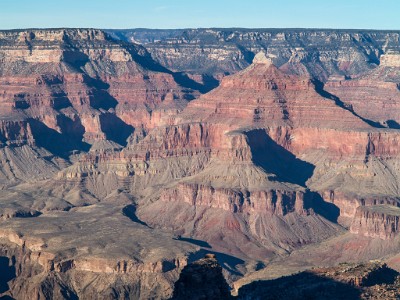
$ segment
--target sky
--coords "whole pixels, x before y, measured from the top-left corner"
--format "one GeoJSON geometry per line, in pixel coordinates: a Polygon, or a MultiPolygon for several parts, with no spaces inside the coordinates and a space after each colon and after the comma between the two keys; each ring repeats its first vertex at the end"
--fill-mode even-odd
{"type": "Polygon", "coordinates": [[[0,0],[0,29],[33,28],[50,28],[69,27],[115,29],[142,28],[181,28],[234,27],[259,28],[326,28],[349,29],[389,29],[400,30],[400,0],[263,0],[140,0],[30,0],[0,0]]]}

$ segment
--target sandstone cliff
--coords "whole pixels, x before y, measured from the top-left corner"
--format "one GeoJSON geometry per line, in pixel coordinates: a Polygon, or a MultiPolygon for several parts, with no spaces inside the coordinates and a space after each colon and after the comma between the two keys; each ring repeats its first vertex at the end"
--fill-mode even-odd
{"type": "Polygon", "coordinates": [[[366,206],[368,207],[360,206],[357,210],[353,222],[350,228],[350,231],[355,233],[362,234],[366,236],[374,237],[378,237],[384,239],[393,239],[395,235],[397,235],[399,231],[398,225],[399,223],[400,210],[397,206],[381,205],[375,205],[373,206],[366,206]]]}

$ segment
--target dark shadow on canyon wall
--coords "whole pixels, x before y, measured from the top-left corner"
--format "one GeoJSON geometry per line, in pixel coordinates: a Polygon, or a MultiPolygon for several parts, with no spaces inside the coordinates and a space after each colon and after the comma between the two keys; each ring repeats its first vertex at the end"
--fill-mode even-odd
{"type": "Polygon", "coordinates": [[[99,116],[101,126],[101,130],[106,134],[107,139],[111,140],[125,147],[127,144],[127,140],[130,135],[134,132],[134,127],[127,124],[117,116],[111,113],[104,113],[99,116]]]}
{"type": "Polygon", "coordinates": [[[400,129],[400,124],[394,120],[387,120],[386,123],[389,128],[394,129],[400,129]]]}
{"type": "Polygon", "coordinates": [[[316,92],[320,94],[323,97],[334,101],[336,105],[352,113],[352,114],[360,119],[369,125],[376,128],[385,128],[385,126],[384,126],[378,122],[373,121],[363,117],[356,112],[353,108],[352,105],[347,104],[344,102],[338,97],[328,92],[324,89],[324,83],[320,81],[315,79],[313,82],[314,83],[316,92]]]}
{"type": "Polygon", "coordinates": [[[93,108],[97,109],[101,109],[108,110],[111,108],[115,109],[118,104],[118,102],[114,97],[109,94],[108,90],[110,86],[109,84],[97,78],[93,78],[85,74],[83,76],[84,82],[90,89],[91,93],[89,96],[90,100],[90,104],[93,108]]]}
{"type": "Polygon", "coordinates": [[[234,256],[219,252],[211,251],[207,249],[201,249],[201,250],[195,253],[190,255],[188,261],[190,263],[205,257],[206,254],[211,254],[215,255],[216,258],[221,267],[230,273],[234,275],[240,276],[244,275],[238,271],[237,266],[246,263],[241,259],[234,256]]]}
{"type": "Polygon", "coordinates": [[[176,237],[178,238],[174,238],[177,240],[186,242],[205,248],[212,248],[210,244],[205,241],[195,239],[191,238],[184,237],[180,236],[176,237]]]}
{"type": "Polygon", "coordinates": [[[243,46],[239,44],[236,45],[242,54],[244,59],[248,64],[252,64],[253,60],[255,56],[255,53],[247,49],[243,46]]]}
{"type": "Polygon", "coordinates": [[[82,124],[81,119],[77,116],[72,119],[62,114],[58,114],[56,117],[57,119],[57,123],[63,135],[67,136],[70,139],[75,140],[77,144],[81,143],[84,138],[85,131],[85,127],[82,124]]]}
{"type": "Polygon", "coordinates": [[[220,82],[216,78],[211,75],[205,74],[203,74],[202,77],[203,83],[206,88],[206,92],[207,92],[217,87],[218,87],[220,82]]]}
{"type": "Polygon", "coordinates": [[[8,282],[16,277],[16,271],[14,266],[10,266],[10,259],[7,257],[0,256],[0,294],[5,292],[9,290],[8,282]]]}
{"type": "Polygon", "coordinates": [[[28,121],[31,127],[32,132],[35,142],[37,146],[42,147],[54,154],[60,157],[67,159],[71,151],[77,150],[88,151],[90,147],[90,145],[81,141],[77,141],[76,139],[66,135],[60,133],[53,129],[48,127],[43,123],[35,119],[31,118],[28,121]]]}
{"type": "Polygon", "coordinates": [[[263,129],[259,129],[246,132],[245,133],[248,139],[248,142],[251,148],[253,162],[264,169],[268,173],[276,174],[276,177],[272,177],[269,179],[283,182],[287,182],[299,185],[305,187],[306,185],[306,181],[312,176],[315,166],[298,158],[292,153],[276,143],[263,129]]]}
{"type": "Polygon", "coordinates": [[[156,72],[161,72],[166,73],[172,75],[174,79],[180,86],[194,90],[198,91],[203,94],[210,91],[219,85],[219,82],[215,78],[207,77],[203,77],[203,84],[199,83],[192,79],[186,74],[182,72],[174,72],[163,66],[152,58],[151,54],[147,50],[141,49],[143,51],[139,51],[132,46],[132,44],[124,43],[127,49],[137,63],[145,69],[156,72]]]}
{"type": "Polygon", "coordinates": [[[311,208],[315,211],[314,212],[322,216],[326,219],[332,222],[337,223],[339,215],[340,215],[340,210],[335,204],[328,202],[325,201],[321,196],[321,195],[316,192],[307,192],[305,196],[309,201],[305,201],[306,208],[305,206],[306,209],[311,208]]]}
{"type": "Polygon", "coordinates": [[[122,210],[123,215],[127,217],[132,221],[134,222],[150,228],[147,223],[144,222],[139,219],[136,214],[136,209],[135,205],[127,205],[129,206],[125,206],[122,210]]]}

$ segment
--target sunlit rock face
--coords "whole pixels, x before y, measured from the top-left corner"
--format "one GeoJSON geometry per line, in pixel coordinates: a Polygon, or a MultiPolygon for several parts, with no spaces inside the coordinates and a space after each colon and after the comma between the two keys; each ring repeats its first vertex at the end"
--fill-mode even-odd
{"type": "Polygon", "coordinates": [[[126,146],[127,138],[136,131],[145,133],[156,125],[168,119],[170,115],[181,111],[189,99],[193,98],[193,92],[190,88],[182,86],[175,81],[173,73],[154,62],[144,48],[136,45],[121,45],[101,30],[89,29],[56,29],[52,30],[0,31],[0,121],[1,125],[0,140],[4,145],[33,146],[42,148],[65,159],[74,152],[87,151],[92,143],[107,140],[126,146]]]}
{"type": "Polygon", "coordinates": [[[143,46],[118,41],[99,29],[56,29],[0,31],[0,254],[11,274],[7,279],[6,295],[19,299],[56,297],[105,298],[170,298],[183,267],[210,252],[215,253],[230,284],[242,277],[243,282],[270,276],[281,276],[323,264],[334,264],[348,260],[356,262],[384,257],[394,266],[400,266],[397,256],[400,134],[397,127],[399,70],[394,32],[351,33],[340,31],[233,30],[194,30],[182,37],[143,46]]]}

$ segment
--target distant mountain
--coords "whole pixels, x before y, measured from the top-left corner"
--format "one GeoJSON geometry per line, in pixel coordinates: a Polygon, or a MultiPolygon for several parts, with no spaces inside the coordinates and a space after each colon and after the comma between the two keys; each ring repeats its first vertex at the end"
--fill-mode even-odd
{"type": "Polygon", "coordinates": [[[373,68],[380,63],[380,55],[393,51],[398,53],[400,51],[399,40],[400,31],[349,30],[321,29],[252,29],[230,28],[210,28],[203,29],[162,30],[144,29],[120,30],[108,30],[112,35],[124,41],[131,41],[143,44],[157,61],[166,67],[176,71],[188,72],[194,74],[205,74],[213,76],[217,79],[224,74],[231,74],[248,66],[257,52],[264,50],[273,60],[274,64],[280,67],[285,64],[299,74],[309,73],[314,77],[324,82],[332,75],[339,75],[351,77],[373,68]]]}

